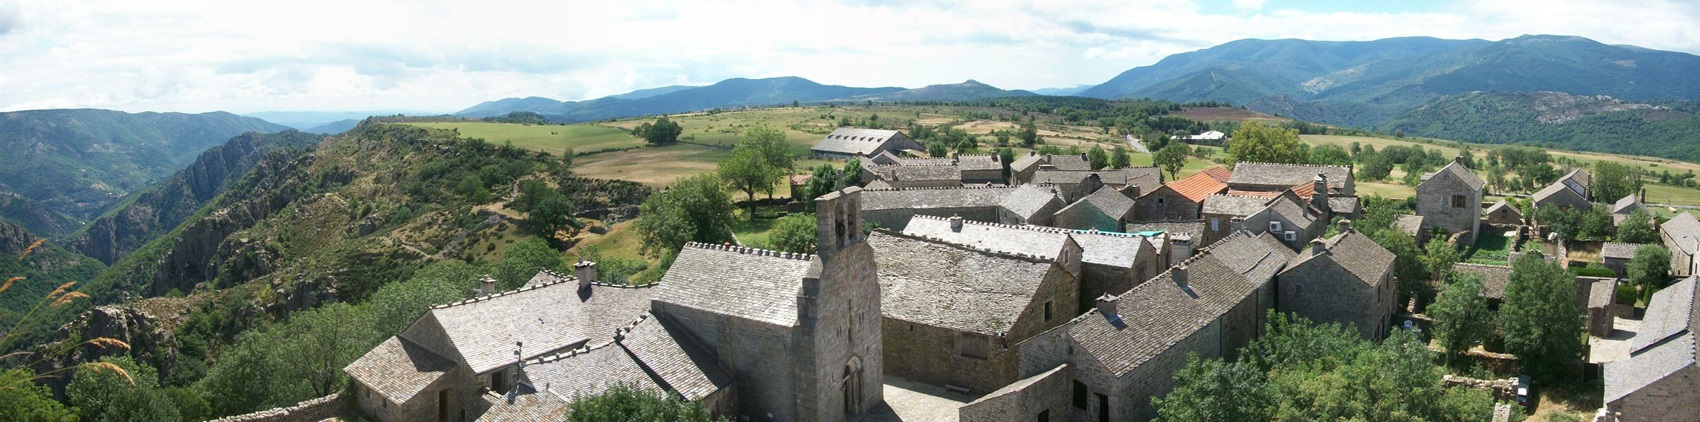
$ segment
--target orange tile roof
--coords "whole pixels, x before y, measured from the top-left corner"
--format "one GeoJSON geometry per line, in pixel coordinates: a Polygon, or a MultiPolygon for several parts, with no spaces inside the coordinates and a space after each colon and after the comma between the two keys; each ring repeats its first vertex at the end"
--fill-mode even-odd
{"type": "Polygon", "coordinates": [[[1211,169],[1188,177],[1173,181],[1165,185],[1176,192],[1194,202],[1202,202],[1206,196],[1222,192],[1227,186],[1222,180],[1211,174],[1211,169]]]}
{"type": "Polygon", "coordinates": [[[1227,183],[1231,176],[1231,171],[1230,171],[1224,167],[1216,167],[1204,170],[1201,174],[1205,174],[1221,183],[1227,183]]]}

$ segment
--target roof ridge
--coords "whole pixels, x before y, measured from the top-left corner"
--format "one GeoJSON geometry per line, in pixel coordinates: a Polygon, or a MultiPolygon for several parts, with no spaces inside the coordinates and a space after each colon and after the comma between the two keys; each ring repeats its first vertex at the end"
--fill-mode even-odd
{"type": "Polygon", "coordinates": [[[617,344],[613,339],[594,345],[586,345],[575,349],[549,354],[538,356],[524,361],[525,364],[530,365],[550,363],[560,361],[571,357],[581,355],[617,344]]]}
{"type": "Polygon", "coordinates": [[[685,247],[707,250],[728,251],[746,255],[769,257],[794,260],[807,261],[813,259],[813,254],[784,252],[758,248],[754,248],[741,245],[734,245],[727,243],[718,245],[698,242],[688,242],[685,247]]]}
{"type": "Polygon", "coordinates": [[[963,190],[986,189],[1011,188],[1014,186],[989,184],[987,185],[969,185],[946,187],[905,187],[899,188],[895,187],[890,189],[873,189],[876,191],[912,191],[935,190],[963,190]]]}
{"type": "Polygon", "coordinates": [[[442,309],[488,301],[496,298],[509,296],[515,294],[573,282],[576,283],[579,278],[571,276],[564,276],[552,281],[521,287],[516,289],[499,292],[472,298],[439,305],[434,305],[429,309],[442,309]]]}
{"type": "Polygon", "coordinates": [[[954,243],[944,239],[892,231],[888,229],[881,228],[874,231],[900,238],[925,242],[931,244],[940,245],[977,253],[988,256],[1019,260],[1034,263],[1047,263],[1054,262],[1056,258],[1036,254],[1032,255],[1014,252],[985,249],[963,244],[954,243]]]}
{"type": "Polygon", "coordinates": [[[1324,168],[1337,168],[1346,169],[1350,166],[1327,165],[1319,164],[1307,164],[1279,163],[1257,162],[1243,161],[1236,163],[1236,167],[1242,164],[1256,164],[1276,166],[1299,167],[1324,168]]]}

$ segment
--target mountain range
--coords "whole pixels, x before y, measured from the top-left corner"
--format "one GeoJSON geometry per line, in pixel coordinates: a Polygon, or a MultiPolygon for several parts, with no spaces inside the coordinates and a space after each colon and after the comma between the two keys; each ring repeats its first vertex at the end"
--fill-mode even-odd
{"type": "Polygon", "coordinates": [[[573,122],[658,114],[680,113],[724,107],[789,104],[793,102],[807,103],[867,101],[956,101],[989,98],[1038,95],[1030,92],[1004,90],[972,80],[956,84],[943,84],[911,89],[894,87],[860,88],[821,84],[799,77],[776,77],[760,79],[733,78],[706,86],[672,86],[642,90],[585,101],[560,101],[540,97],[510,98],[482,103],[454,114],[464,117],[492,117],[514,112],[535,112],[556,121],[573,122]]]}

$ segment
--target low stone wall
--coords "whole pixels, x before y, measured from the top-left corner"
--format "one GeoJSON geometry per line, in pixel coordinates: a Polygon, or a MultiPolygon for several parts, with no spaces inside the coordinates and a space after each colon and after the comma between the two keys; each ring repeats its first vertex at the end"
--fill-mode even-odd
{"type": "Polygon", "coordinates": [[[247,414],[232,416],[216,419],[210,422],[316,422],[336,417],[345,404],[340,395],[332,395],[301,402],[293,406],[264,410],[247,414]]]}

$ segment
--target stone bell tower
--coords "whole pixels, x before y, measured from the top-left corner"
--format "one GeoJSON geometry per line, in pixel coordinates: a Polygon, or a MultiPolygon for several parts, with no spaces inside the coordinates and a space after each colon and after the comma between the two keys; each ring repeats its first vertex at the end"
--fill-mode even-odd
{"type": "Polygon", "coordinates": [[[860,215],[860,187],[849,187],[815,199],[818,236],[817,253],[798,293],[798,325],[793,341],[794,384],[798,399],[796,414],[800,420],[841,421],[863,414],[883,401],[883,366],[881,342],[880,293],[873,250],[864,240],[860,215]]]}

